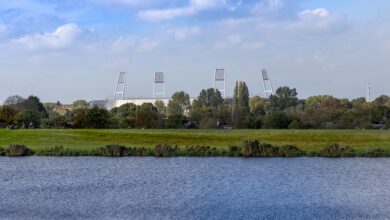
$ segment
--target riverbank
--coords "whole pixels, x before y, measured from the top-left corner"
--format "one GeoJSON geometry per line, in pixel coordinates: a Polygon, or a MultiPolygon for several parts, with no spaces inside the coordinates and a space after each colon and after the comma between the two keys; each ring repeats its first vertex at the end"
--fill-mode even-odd
{"type": "Polygon", "coordinates": [[[250,139],[278,146],[287,145],[295,145],[305,152],[315,151],[336,143],[345,146],[352,146],[356,151],[361,152],[367,151],[374,148],[380,148],[387,152],[390,152],[390,131],[386,130],[187,130],[182,129],[174,130],[162,129],[158,130],[122,129],[104,129],[100,130],[92,129],[67,129],[47,129],[25,130],[12,130],[0,129],[0,147],[6,148],[11,144],[23,144],[35,151],[45,150],[57,146],[62,146],[66,149],[80,151],[91,151],[97,148],[112,144],[152,148],[159,144],[164,144],[174,146],[211,146],[220,149],[225,149],[230,146],[239,145],[245,140],[250,139]]]}
{"type": "Polygon", "coordinates": [[[18,157],[29,156],[92,156],[115,157],[148,157],[152,156],[157,157],[305,157],[390,157],[390,153],[381,148],[374,148],[364,151],[356,151],[352,146],[342,146],[338,144],[333,144],[318,150],[306,151],[306,152],[294,145],[287,145],[277,146],[267,143],[262,143],[257,140],[246,140],[239,145],[234,145],[227,147],[221,148],[206,146],[187,146],[183,147],[167,145],[157,145],[153,148],[141,147],[129,147],[121,145],[109,145],[91,150],[74,150],[60,146],[56,146],[46,149],[35,151],[24,145],[16,144],[12,144],[6,148],[0,148],[0,156],[18,157]]]}

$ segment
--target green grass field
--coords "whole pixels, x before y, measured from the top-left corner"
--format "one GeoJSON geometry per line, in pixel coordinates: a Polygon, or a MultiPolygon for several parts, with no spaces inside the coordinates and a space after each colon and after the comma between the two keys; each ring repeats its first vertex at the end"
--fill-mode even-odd
{"type": "Polygon", "coordinates": [[[226,147],[232,145],[237,145],[246,139],[255,139],[277,145],[289,144],[293,144],[306,151],[319,149],[334,143],[352,146],[358,150],[366,150],[373,147],[380,147],[390,153],[390,131],[366,130],[368,131],[354,130],[230,130],[129,130],[125,129],[99,130],[94,129],[74,130],[45,129],[29,130],[10,130],[0,129],[0,147],[5,147],[12,143],[24,144],[36,151],[37,150],[61,145],[67,148],[74,149],[89,150],[109,144],[120,144],[128,146],[136,146],[153,147],[158,144],[166,144],[183,146],[188,145],[206,145],[218,147],[226,147]]]}

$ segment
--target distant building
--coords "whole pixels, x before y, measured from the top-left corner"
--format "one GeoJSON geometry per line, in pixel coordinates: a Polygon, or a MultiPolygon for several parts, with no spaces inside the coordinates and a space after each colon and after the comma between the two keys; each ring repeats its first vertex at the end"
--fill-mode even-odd
{"type": "MultiPolygon", "coordinates": [[[[115,100],[110,99],[104,100],[94,100],[90,102],[91,107],[92,106],[96,106],[110,110],[114,108],[119,107],[125,104],[130,104],[141,105],[145,103],[148,103],[155,104],[156,101],[159,100],[161,101],[167,106],[170,99],[168,98],[129,98],[131,99],[115,100]]],[[[192,101],[194,99],[191,99],[191,103],[192,101]]]]}
{"type": "Polygon", "coordinates": [[[66,114],[66,112],[71,111],[73,110],[73,106],[71,105],[58,105],[60,106],[55,106],[53,110],[55,112],[62,116],[66,114]]]}

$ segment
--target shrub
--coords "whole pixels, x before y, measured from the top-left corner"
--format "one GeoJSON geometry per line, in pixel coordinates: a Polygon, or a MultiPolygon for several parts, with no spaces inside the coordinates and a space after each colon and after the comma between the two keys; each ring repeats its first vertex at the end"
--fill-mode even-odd
{"type": "Polygon", "coordinates": [[[34,152],[30,149],[24,145],[16,144],[11,144],[5,151],[5,155],[8,156],[14,157],[19,156],[29,156],[33,155],[34,152]]]}
{"type": "Polygon", "coordinates": [[[274,147],[274,146],[268,143],[263,143],[259,144],[259,156],[264,157],[269,157],[278,156],[278,151],[279,151],[278,147],[274,147]]]}
{"type": "Polygon", "coordinates": [[[204,146],[186,146],[184,155],[185,154],[187,156],[197,156],[201,157],[210,156],[220,156],[220,152],[219,151],[216,147],[204,146]]]}
{"type": "Polygon", "coordinates": [[[240,150],[240,155],[245,157],[249,157],[258,156],[259,154],[259,141],[255,140],[245,140],[242,144],[240,150]]]}
{"type": "Polygon", "coordinates": [[[240,156],[247,157],[267,157],[278,156],[278,147],[274,147],[274,146],[268,143],[260,143],[259,141],[255,140],[245,140],[242,144],[240,148],[240,156]]]}
{"type": "Polygon", "coordinates": [[[117,145],[113,144],[114,145],[106,145],[106,146],[99,149],[97,153],[100,156],[114,157],[118,157],[127,156],[128,152],[128,148],[125,148],[127,147],[121,145],[117,145]]]}
{"type": "Polygon", "coordinates": [[[4,148],[0,147],[0,156],[4,156],[5,155],[5,151],[4,148]]]}
{"type": "Polygon", "coordinates": [[[172,145],[156,145],[154,149],[154,156],[159,157],[175,156],[174,155],[174,154],[178,148],[177,146],[175,147],[170,146],[172,145]]]}
{"type": "Polygon", "coordinates": [[[46,150],[41,150],[36,153],[37,156],[65,156],[64,154],[64,150],[63,146],[55,146],[46,150]]]}
{"type": "Polygon", "coordinates": [[[316,150],[313,150],[308,152],[307,151],[306,156],[311,157],[319,157],[320,156],[320,152],[316,150]]]}
{"type": "Polygon", "coordinates": [[[228,150],[227,155],[232,157],[236,157],[240,156],[240,147],[238,146],[229,146],[229,152],[228,150]]]}
{"type": "Polygon", "coordinates": [[[96,156],[100,156],[102,155],[98,153],[97,150],[90,152],[91,151],[73,150],[69,149],[62,146],[55,146],[45,150],[40,150],[37,152],[36,153],[37,156],[90,156],[92,155],[96,156]]]}
{"type": "Polygon", "coordinates": [[[342,156],[347,157],[351,157],[356,155],[355,150],[351,147],[343,147],[338,144],[334,144],[332,145],[322,149],[319,153],[320,156],[325,157],[338,157],[342,156]]]}
{"type": "Polygon", "coordinates": [[[288,129],[302,129],[303,127],[302,123],[298,120],[294,120],[289,124],[288,129]]]}
{"type": "Polygon", "coordinates": [[[342,148],[341,155],[339,156],[346,157],[354,157],[356,156],[356,152],[352,147],[346,146],[348,147],[342,148]]]}
{"type": "Polygon", "coordinates": [[[365,156],[370,157],[385,157],[386,155],[385,151],[383,149],[377,148],[373,148],[375,149],[370,150],[364,154],[365,156]]]}
{"type": "Polygon", "coordinates": [[[154,153],[151,149],[143,147],[136,147],[132,148],[129,148],[128,156],[150,156],[154,155],[154,153]]]}
{"type": "Polygon", "coordinates": [[[293,145],[284,145],[279,148],[279,156],[286,157],[299,157],[304,155],[304,152],[297,147],[293,145]]]}

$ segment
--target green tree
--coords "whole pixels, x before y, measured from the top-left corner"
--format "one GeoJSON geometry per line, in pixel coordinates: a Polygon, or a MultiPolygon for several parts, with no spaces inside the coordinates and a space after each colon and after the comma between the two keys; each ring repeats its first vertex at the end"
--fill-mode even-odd
{"type": "Polygon", "coordinates": [[[298,104],[297,92],[295,88],[293,89],[288,88],[290,87],[284,86],[286,87],[281,87],[276,90],[275,95],[271,95],[269,98],[271,108],[276,110],[280,110],[282,111],[289,108],[294,107],[298,104]]]}
{"type": "Polygon", "coordinates": [[[156,127],[158,120],[158,115],[157,108],[150,103],[145,103],[140,106],[137,106],[136,117],[135,126],[138,128],[151,128],[156,127]]]}
{"type": "Polygon", "coordinates": [[[226,123],[222,113],[224,109],[224,100],[221,95],[221,94],[218,90],[213,88],[210,88],[206,90],[203,89],[200,93],[196,100],[193,101],[190,112],[190,117],[191,121],[195,121],[199,123],[199,128],[216,128],[220,124],[226,123]]]}
{"type": "Polygon", "coordinates": [[[4,100],[4,105],[16,105],[25,101],[26,100],[22,97],[18,95],[13,95],[15,96],[11,96],[7,97],[5,101],[4,100]]]}
{"type": "Polygon", "coordinates": [[[105,128],[109,127],[109,117],[110,119],[109,112],[105,109],[103,109],[98,107],[94,107],[92,108],[87,110],[85,117],[85,121],[87,129],[88,128],[105,128]]]}
{"type": "Polygon", "coordinates": [[[292,120],[286,113],[279,111],[273,111],[275,112],[271,112],[265,116],[264,128],[271,129],[287,129],[292,121],[292,120]]]}
{"type": "Polygon", "coordinates": [[[84,100],[78,100],[72,103],[72,109],[74,110],[79,109],[83,109],[87,110],[90,106],[88,102],[84,100]]]}
{"type": "Polygon", "coordinates": [[[250,109],[249,104],[249,91],[247,86],[245,82],[241,81],[240,82],[236,82],[235,89],[234,87],[233,102],[233,123],[235,127],[239,128],[243,128],[247,127],[250,109]]]}
{"type": "Polygon", "coordinates": [[[21,111],[23,112],[19,112],[16,116],[16,120],[18,125],[23,128],[35,128],[39,127],[41,118],[41,114],[39,112],[33,111],[21,111]]]}
{"type": "Polygon", "coordinates": [[[223,102],[224,101],[219,90],[218,89],[210,88],[206,90],[203,89],[200,93],[197,99],[200,105],[203,106],[211,107],[217,109],[223,102]]]}
{"type": "Polygon", "coordinates": [[[114,120],[116,124],[116,127],[123,128],[135,128],[137,107],[135,104],[129,103],[113,109],[111,110],[111,114],[113,118],[113,122],[114,120]]]}
{"type": "Polygon", "coordinates": [[[27,111],[36,112],[41,114],[41,117],[47,117],[47,113],[43,103],[41,103],[39,98],[35,96],[29,96],[25,101],[18,104],[16,104],[21,106],[21,111],[27,111]]]}
{"type": "Polygon", "coordinates": [[[16,118],[17,112],[14,108],[7,106],[2,106],[4,107],[0,107],[0,127],[9,126],[14,125],[16,122],[16,118]]]}
{"type": "Polygon", "coordinates": [[[169,102],[167,108],[167,112],[168,116],[180,115],[184,115],[189,109],[190,105],[190,98],[188,94],[183,91],[181,91],[173,94],[170,101],[169,102]]]}
{"type": "Polygon", "coordinates": [[[183,126],[187,121],[186,117],[182,115],[170,115],[172,116],[168,116],[168,118],[167,122],[168,128],[183,128],[183,126]]]}
{"type": "Polygon", "coordinates": [[[251,97],[249,101],[250,112],[255,115],[264,115],[265,113],[265,103],[264,99],[259,96],[253,96],[255,97],[251,97]]]}
{"type": "Polygon", "coordinates": [[[156,100],[154,104],[157,109],[158,113],[165,117],[167,112],[167,108],[164,102],[160,100],[156,100]]]}

